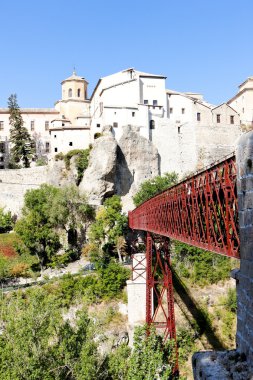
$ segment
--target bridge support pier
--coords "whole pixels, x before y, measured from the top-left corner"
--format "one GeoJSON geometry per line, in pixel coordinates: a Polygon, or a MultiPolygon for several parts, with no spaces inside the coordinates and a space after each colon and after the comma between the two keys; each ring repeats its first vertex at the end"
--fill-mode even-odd
{"type": "Polygon", "coordinates": [[[134,328],[139,325],[143,325],[145,323],[146,315],[146,256],[145,251],[141,253],[136,253],[133,255],[132,274],[132,280],[127,281],[128,307],[128,319],[129,341],[129,345],[132,346],[133,344],[133,340],[134,328]]]}

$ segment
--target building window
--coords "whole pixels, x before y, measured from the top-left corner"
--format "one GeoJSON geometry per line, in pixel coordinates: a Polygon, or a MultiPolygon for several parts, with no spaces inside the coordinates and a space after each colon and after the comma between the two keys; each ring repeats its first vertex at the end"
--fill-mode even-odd
{"type": "Polygon", "coordinates": [[[153,100],[153,106],[157,106],[158,102],[157,104],[157,100],[153,100]]]}
{"type": "Polygon", "coordinates": [[[81,89],[78,89],[77,92],[77,97],[80,97],[81,93],[81,89]]]}
{"type": "Polygon", "coordinates": [[[45,147],[46,153],[49,153],[50,151],[50,143],[48,142],[46,142],[45,147]]]}
{"type": "Polygon", "coordinates": [[[49,129],[49,121],[45,121],[45,130],[48,131],[49,129]]]}
{"type": "Polygon", "coordinates": [[[58,148],[54,148],[54,152],[58,152],[58,148]]]}
{"type": "Polygon", "coordinates": [[[173,112],[173,108],[169,108],[169,113],[172,114],[173,112]]]}
{"type": "Polygon", "coordinates": [[[197,121],[201,121],[201,113],[197,113],[197,121]]]}
{"type": "Polygon", "coordinates": [[[155,129],[155,121],[154,120],[150,120],[150,129],[155,129]]]}
{"type": "Polygon", "coordinates": [[[0,157],[0,161],[3,162],[4,162],[4,157],[2,157],[4,156],[0,157]]]}
{"type": "Polygon", "coordinates": [[[220,123],[220,114],[217,114],[217,123],[220,123]]]}
{"type": "Polygon", "coordinates": [[[132,117],[135,117],[135,112],[132,112],[132,117]]]}
{"type": "Polygon", "coordinates": [[[69,142],[69,146],[73,146],[73,142],[69,142]]]}
{"type": "Polygon", "coordinates": [[[3,130],[4,128],[4,121],[0,121],[0,130],[3,130]]]}
{"type": "Polygon", "coordinates": [[[5,153],[5,143],[1,142],[3,143],[0,143],[0,153],[5,153]]]}
{"type": "Polygon", "coordinates": [[[118,123],[117,122],[113,122],[113,128],[117,128],[118,127],[118,123]]]}
{"type": "Polygon", "coordinates": [[[144,100],[144,105],[147,105],[148,104],[148,100],[144,100]]]}
{"type": "Polygon", "coordinates": [[[230,117],[230,124],[234,124],[234,116],[232,114],[230,117]]]}
{"type": "Polygon", "coordinates": [[[62,123],[62,126],[65,126],[65,123],[62,123]]]}
{"type": "Polygon", "coordinates": [[[181,110],[182,114],[185,114],[185,108],[182,108],[181,110]]]}
{"type": "Polygon", "coordinates": [[[72,97],[72,90],[71,87],[68,91],[68,97],[72,97]]]}
{"type": "Polygon", "coordinates": [[[244,113],[244,108],[242,108],[242,113],[244,113]]]}
{"type": "Polygon", "coordinates": [[[32,120],[30,124],[31,130],[32,131],[34,131],[35,126],[35,122],[33,121],[32,120]]]}
{"type": "Polygon", "coordinates": [[[54,138],[57,138],[57,135],[54,135],[54,138]]]}
{"type": "Polygon", "coordinates": [[[96,127],[99,128],[100,128],[100,124],[96,124],[96,127]]]}
{"type": "Polygon", "coordinates": [[[180,127],[178,127],[178,134],[180,134],[180,127]]]}

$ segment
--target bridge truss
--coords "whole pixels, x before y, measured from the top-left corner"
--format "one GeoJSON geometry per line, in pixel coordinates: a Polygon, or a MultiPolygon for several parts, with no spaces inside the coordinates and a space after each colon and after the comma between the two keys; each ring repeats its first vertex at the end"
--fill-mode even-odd
{"type": "MultiPolygon", "coordinates": [[[[170,338],[176,340],[176,335],[172,275],[170,259],[170,238],[213,252],[235,258],[239,258],[239,251],[240,243],[239,238],[235,156],[231,156],[213,165],[148,200],[129,213],[129,226],[134,230],[147,231],[146,254],[146,323],[155,325],[159,330],[163,329],[164,339],[170,338]]],[[[176,364],[175,371],[178,369],[176,364]]]]}

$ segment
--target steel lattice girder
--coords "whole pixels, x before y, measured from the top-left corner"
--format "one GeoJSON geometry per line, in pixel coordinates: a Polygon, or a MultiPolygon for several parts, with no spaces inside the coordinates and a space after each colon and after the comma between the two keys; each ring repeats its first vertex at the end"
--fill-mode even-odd
{"type": "Polygon", "coordinates": [[[146,251],[146,322],[149,326],[152,325],[162,332],[164,342],[168,339],[173,339],[175,343],[175,362],[173,371],[175,374],[178,370],[178,355],[176,341],[176,332],[174,306],[173,285],[170,258],[170,242],[168,238],[156,236],[152,236],[148,232],[147,236],[146,251]]]}
{"type": "Polygon", "coordinates": [[[228,256],[232,257],[239,258],[239,233],[237,196],[236,179],[236,169],[235,156],[232,156],[197,174],[166,190],[145,202],[131,212],[129,212],[129,226],[133,229],[146,231],[169,237],[194,246],[228,256]]]}

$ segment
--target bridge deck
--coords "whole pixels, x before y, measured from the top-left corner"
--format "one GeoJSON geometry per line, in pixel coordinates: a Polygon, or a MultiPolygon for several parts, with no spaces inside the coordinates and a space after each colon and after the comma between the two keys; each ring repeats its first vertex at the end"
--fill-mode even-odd
{"type": "Polygon", "coordinates": [[[231,156],[198,173],[148,200],[131,212],[129,212],[129,226],[133,229],[146,231],[178,240],[200,248],[228,256],[232,257],[239,258],[239,233],[236,179],[236,169],[235,156],[231,156]]]}

